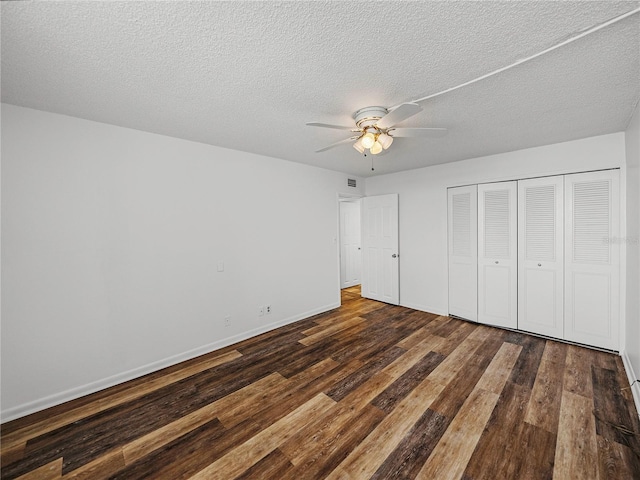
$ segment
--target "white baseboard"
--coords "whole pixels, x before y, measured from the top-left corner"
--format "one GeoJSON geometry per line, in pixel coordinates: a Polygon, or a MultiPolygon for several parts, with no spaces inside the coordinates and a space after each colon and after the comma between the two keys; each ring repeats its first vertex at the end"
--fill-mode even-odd
{"type": "Polygon", "coordinates": [[[639,378],[634,371],[631,363],[626,351],[621,351],[620,354],[622,358],[624,367],[631,387],[632,394],[637,411],[640,417],[640,383],[635,380],[639,378]]]}
{"type": "Polygon", "coordinates": [[[334,303],[275,322],[214,342],[210,343],[194,349],[124,372],[32,401],[4,410],[0,414],[1,422],[4,423],[99,391],[140,377],[193,358],[212,352],[241,341],[289,324],[339,307],[340,303],[334,303]]]}

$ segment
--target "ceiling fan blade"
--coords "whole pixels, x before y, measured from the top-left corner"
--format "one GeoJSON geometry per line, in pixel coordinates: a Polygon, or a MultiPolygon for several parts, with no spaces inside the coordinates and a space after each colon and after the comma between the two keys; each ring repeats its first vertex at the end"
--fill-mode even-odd
{"type": "Polygon", "coordinates": [[[335,143],[329,145],[316,151],[316,153],[320,153],[330,149],[337,146],[356,140],[359,136],[353,136],[335,143]]]}
{"type": "Polygon", "coordinates": [[[398,128],[396,129],[390,129],[389,134],[393,137],[429,137],[434,138],[441,137],[447,134],[447,128],[398,128]]]}
{"type": "Polygon", "coordinates": [[[306,123],[307,126],[311,126],[318,127],[336,129],[343,130],[360,131],[357,129],[353,126],[344,126],[338,125],[328,124],[317,122],[310,122],[306,123]]]}
{"type": "Polygon", "coordinates": [[[384,129],[390,128],[408,118],[422,111],[422,107],[415,103],[403,103],[383,117],[376,123],[377,126],[384,129]]]}

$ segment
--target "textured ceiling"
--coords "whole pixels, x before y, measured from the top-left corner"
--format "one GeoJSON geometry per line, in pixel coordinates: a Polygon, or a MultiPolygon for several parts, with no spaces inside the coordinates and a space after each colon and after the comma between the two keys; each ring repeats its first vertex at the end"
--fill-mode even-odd
{"type": "Polygon", "coordinates": [[[527,57],[588,28],[639,7],[638,1],[404,2],[315,1],[311,2],[1,2],[2,98],[3,102],[290,160],[363,176],[386,173],[625,130],[640,93],[640,15],[635,15],[534,60],[467,87],[421,103],[424,111],[399,125],[448,127],[447,136],[433,139],[401,138],[375,160],[376,172],[371,172],[370,156],[365,159],[347,144],[320,154],[313,151],[348,136],[348,132],[304,126],[309,121],[352,125],[352,112],[369,105],[393,106],[452,87],[527,57]]]}

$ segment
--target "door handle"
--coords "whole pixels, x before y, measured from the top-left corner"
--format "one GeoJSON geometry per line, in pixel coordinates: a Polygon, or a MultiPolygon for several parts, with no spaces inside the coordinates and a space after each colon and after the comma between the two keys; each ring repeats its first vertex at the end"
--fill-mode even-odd
{"type": "Polygon", "coordinates": [[[495,264],[498,264],[500,262],[496,261],[495,260],[495,264]]]}
{"type": "Polygon", "coordinates": [[[393,255],[392,253],[392,258],[396,258],[400,255],[398,255],[394,253],[393,255]]]}

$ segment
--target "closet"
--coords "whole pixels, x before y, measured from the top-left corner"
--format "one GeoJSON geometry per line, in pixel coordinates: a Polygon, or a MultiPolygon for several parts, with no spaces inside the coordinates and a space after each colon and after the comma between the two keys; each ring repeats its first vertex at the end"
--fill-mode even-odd
{"type": "Polygon", "coordinates": [[[449,314],[490,325],[515,329],[613,350],[619,347],[619,175],[618,169],[448,188],[449,279],[449,314]]]}

